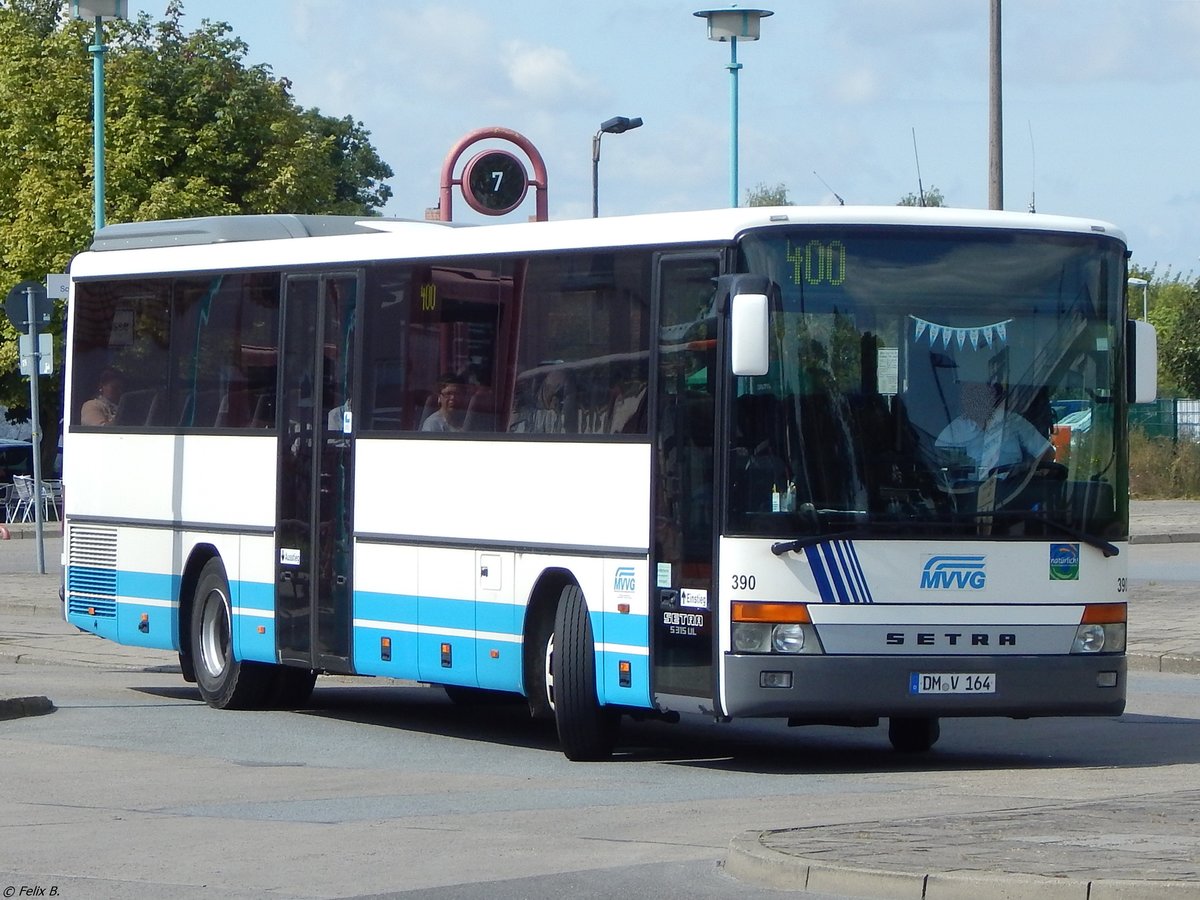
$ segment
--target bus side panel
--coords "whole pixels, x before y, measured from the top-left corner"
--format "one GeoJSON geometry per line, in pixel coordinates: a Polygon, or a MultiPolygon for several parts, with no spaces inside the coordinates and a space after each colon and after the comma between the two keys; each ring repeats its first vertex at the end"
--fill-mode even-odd
{"type": "MultiPolygon", "coordinates": [[[[234,625],[234,654],[237,659],[273,663],[277,661],[275,630],[275,597],[273,560],[275,551],[275,540],[271,535],[242,536],[238,544],[239,556],[234,559],[221,554],[229,576],[234,625]]],[[[223,541],[217,546],[220,551],[223,541]]]]}
{"type": "Polygon", "coordinates": [[[610,560],[604,560],[603,601],[599,614],[592,613],[593,627],[597,642],[598,696],[607,704],[646,708],[650,707],[649,600],[651,589],[648,560],[610,560]]]}
{"type": "Polygon", "coordinates": [[[520,618],[512,597],[513,554],[361,542],[356,545],[355,642],[355,670],[361,674],[381,675],[519,693],[522,673],[520,618]]]}
{"type": "MultiPolygon", "coordinates": [[[[419,629],[420,679],[514,691],[522,686],[521,629],[528,600],[545,570],[556,567],[572,573],[588,602],[597,656],[597,694],[603,703],[650,707],[648,631],[649,582],[648,559],[651,454],[649,444],[545,441],[487,441],[419,438],[414,440],[358,440],[356,448],[356,533],[414,538],[422,542],[463,544],[473,549],[422,547],[402,574],[395,565],[385,573],[375,554],[399,550],[360,541],[355,552],[369,555],[356,561],[357,588],[361,591],[414,598],[416,618],[406,625],[419,629]],[[475,664],[474,681],[462,680],[456,670],[463,650],[470,652],[475,664]],[[451,665],[444,665],[443,643],[451,643],[451,665]],[[508,552],[512,545],[531,547],[527,552],[508,552]],[[629,663],[629,673],[621,673],[621,662],[629,663]]],[[[356,628],[396,619],[374,615],[365,598],[356,604],[356,628]]],[[[355,656],[358,672],[381,669],[377,645],[355,656]]]]}
{"type": "Polygon", "coordinates": [[[273,436],[176,435],[74,431],[68,435],[70,450],[64,475],[67,525],[67,618],[73,624],[121,643],[177,651],[181,633],[186,641],[191,624],[179,622],[181,577],[195,547],[201,544],[213,547],[225,566],[234,618],[234,653],[237,658],[274,662],[272,535],[239,535],[247,529],[273,529],[275,513],[275,458],[277,439],[273,436]],[[195,529],[185,533],[174,529],[185,523],[195,529]],[[251,563],[243,573],[242,559],[251,563]]]}
{"type": "Polygon", "coordinates": [[[275,481],[277,440],[274,436],[180,435],[81,432],[70,434],[69,451],[65,457],[64,492],[68,514],[128,521],[198,523],[237,527],[274,528],[275,518],[275,481]]]}
{"type": "Polygon", "coordinates": [[[476,655],[475,664],[479,686],[488,689],[521,693],[523,685],[523,643],[521,631],[524,615],[524,604],[518,605],[515,599],[515,554],[510,552],[474,551],[474,573],[476,577],[476,655]]]}
{"type": "Polygon", "coordinates": [[[417,656],[419,677],[426,681],[467,686],[478,686],[476,659],[478,655],[476,621],[475,587],[473,575],[474,551],[423,547],[418,550],[417,577],[418,581],[417,608],[420,625],[417,656]]]}
{"type": "Polygon", "coordinates": [[[397,534],[460,545],[468,543],[482,547],[493,544],[554,548],[583,547],[593,552],[617,547],[649,551],[650,445],[638,443],[572,443],[557,441],[493,441],[427,438],[407,440],[360,439],[356,443],[356,489],[355,530],[357,534],[397,534]]]}
{"type": "Polygon", "coordinates": [[[418,550],[414,547],[357,542],[354,549],[355,570],[353,660],[355,671],[361,674],[418,680],[418,550]]]}

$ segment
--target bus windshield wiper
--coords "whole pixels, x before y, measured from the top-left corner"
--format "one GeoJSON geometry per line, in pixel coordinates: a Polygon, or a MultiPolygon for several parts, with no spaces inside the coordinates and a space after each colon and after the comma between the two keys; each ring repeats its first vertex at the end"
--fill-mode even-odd
{"type": "Polygon", "coordinates": [[[771,549],[774,554],[778,556],[797,551],[825,542],[849,539],[862,534],[862,528],[851,531],[845,531],[836,533],[812,535],[787,541],[782,541],[772,544],[771,549]]]}
{"type": "Polygon", "coordinates": [[[1120,549],[1113,544],[1103,539],[1087,533],[1083,530],[1042,513],[1029,511],[1004,510],[1000,511],[979,512],[956,517],[976,520],[985,518],[1012,519],[1025,523],[1033,522],[1049,526],[1067,536],[1075,538],[1100,551],[1106,558],[1119,555],[1120,549]]]}
{"type": "Polygon", "coordinates": [[[1077,539],[1100,551],[1106,558],[1119,555],[1120,549],[1113,544],[1103,539],[1090,534],[1074,526],[1053,518],[1043,513],[1026,512],[1018,514],[1022,521],[1038,522],[1056,529],[1066,535],[1077,539]]]}
{"type": "MultiPolygon", "coordinates": [[[[1106,558],[1119,555],[1120,549],[1110,542],[1090,534],[1078,528],[1046,515],[1033,512],[1003,511],[967,514],[966,518],[978,520],[985,518],[1010,518],[1025,522],[1035,522],[1048,526],[1064,535],[1075,538],[1100,551],[1106,558]]],[[[861,527],[852,531],[817,534],[774,543],[771,547],[772,552],[778,556],[802,550],[822,543],[849,539],[863,535],[865,529],[861,527]]]]}

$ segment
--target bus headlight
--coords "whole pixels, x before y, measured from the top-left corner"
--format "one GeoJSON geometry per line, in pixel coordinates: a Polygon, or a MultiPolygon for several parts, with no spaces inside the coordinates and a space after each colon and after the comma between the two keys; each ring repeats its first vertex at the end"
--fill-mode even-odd
{"type": "Polygon", "coordinates": [[[735,651],[741,653],[769,653],[771,648],[771,626],[763,623],[734,622],[732,628],[733,646],[735,651]]]}
{"type": "Polygon", "coordinates": [[[734,601],[731,606],[733,651],[738,653],[785,654],[821,654],[823,650],[805,604],[786,602],[734,601]]]}
{"type": "Polygon", "coordinates": [[[1075,654],[1082,654],[1106,652],[1111,653],[1124,652],[1126,644],[1126,627],[1124,623],[1095,624],[1081,624],[1077,629],[1071,652],[1075,654]]]}
{"type": "Polygon", "coordinates": [[[1125,603],[1106,603],[1085,605],[1071,649],[1072,654],[1115,653],[1125,652],[1126,647],[1126,632],[1127,608],[1125,603]]]}
{"type": "Polygon", "coordinates": [[[772,646],[775,651],[781,653],[799,653],[803,651],[805,643],[805,635],[804,626],[797,624],[777,624],[772,630],[772,646]]]}

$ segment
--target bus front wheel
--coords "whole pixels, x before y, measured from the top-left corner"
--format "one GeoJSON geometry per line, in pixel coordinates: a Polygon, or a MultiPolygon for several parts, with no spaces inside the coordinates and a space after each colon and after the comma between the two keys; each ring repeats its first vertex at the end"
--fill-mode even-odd
{"type": "Polygon", "coordinates": [[[937,741],[940,735],[940,726],[938,718],[889,718],[889,741],[895,750],[902,753],[919,753],[929,751],[937,741]]]}
{"type": "Polygon", "coordinates": [[[222,562],[214,557],[205,564],[200,574],[192,607],[191,632],[191,654],[198,688],[204,700],[215,708],[246,709],[258,704],[272,685],[272,667],[257,663],[236,661],[232,649],[232,618],[229,587],[222,562]]]}
{"type": "Polygon", "coordinates": [[[619,717],[615,711],[600,705],[597,698],[593,633],[584,598],[579,586],[571,585],[563,589],[555,616],[552,651],[548,651],[555,717],[560,744],[565,755],[573,761],[601,760],[610,757],[616,740],[619,717]]]}

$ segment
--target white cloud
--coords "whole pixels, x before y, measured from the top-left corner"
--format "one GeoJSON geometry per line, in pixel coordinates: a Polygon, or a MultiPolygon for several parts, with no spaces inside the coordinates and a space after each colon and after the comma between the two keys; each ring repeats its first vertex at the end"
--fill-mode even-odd
{"type": "Polygon", "coordinates": [[[590,80],[576,70],[572,65],[570,56],[560,48],[545,46],[537,46],[516,40],[506,43],[503,63],[509,82],[518,93],[533,102],[555,105],[566,103],[575,103],[582,99],[593,97],[598,93],[590,80]]]}
{"type": "Polygon", "coordinates": [[[848,104],[859,105],[873,102],[878,99],[879,94],[878,87],[879,82],[875,70],[867,67],[859,67],[842,72],[837,78],[834,88],[835,94],[838,100],[848,104]]]}

